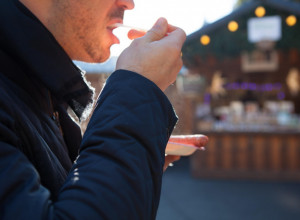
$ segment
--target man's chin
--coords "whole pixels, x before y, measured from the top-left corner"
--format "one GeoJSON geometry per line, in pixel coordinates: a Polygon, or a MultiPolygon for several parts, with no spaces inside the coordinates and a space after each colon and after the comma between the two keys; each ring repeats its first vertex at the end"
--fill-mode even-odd
{"type": "Polygon", "coordinates": [[[94,57],[93,62],[96,63],[102,63],[106,61],[110,58],[110,50],[108,47],[108,49],[104,51],[103,49],[102,51],[98,56],[94,57]]]}
{"type": "Polygon", "coordinates": [[[108,52],[97,55],[95,54],[88,54],[88,56],[81,57],[81,58],[75,60],[77,60],[82,62],[91,63],[102,63],[106,61],[110,58],[110,51],[108,52]]]}
{"type": "Polygon", "coordinates": [[[99,63],[102,63],[107,61],[110,57],[110,51],[107,56],[103,57],[100,59],[99,58],[99,63]]]}

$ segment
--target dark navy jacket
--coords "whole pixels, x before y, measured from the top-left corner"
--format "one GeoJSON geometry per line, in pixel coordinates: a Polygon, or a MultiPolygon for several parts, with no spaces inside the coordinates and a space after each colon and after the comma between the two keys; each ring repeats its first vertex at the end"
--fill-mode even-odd
{"type": "Polygon", "coordinates": [[[92,118],[82,139],[78,125],[69,117],[66,109],[70,108],[80,119],[88,106],[92,104],[92,91],[83,79],[81,71],[76,67],[46,28],[22,5],[16,0],[0,0],[0,219],[118,219],[154,219],[159,202],[163,168],[165,146],[176,122],[176,117],[169,101],[159,88],[152,82],[136,73],[124,70],[115,71],[108,80],[98,100],[92,118]]]}

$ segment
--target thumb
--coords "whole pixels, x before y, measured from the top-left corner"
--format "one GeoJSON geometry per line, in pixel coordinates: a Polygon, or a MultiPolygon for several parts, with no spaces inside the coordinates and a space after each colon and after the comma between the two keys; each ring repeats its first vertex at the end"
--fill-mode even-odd
{"type": "Polygon", "coordinates": [[[159,18],[152,28],[146,33],[145,37],[149,42],[156,41],[161,39],[165,36],[166,36],[168,29],[168,23],[166,19],[164,18],[159,18]]]}

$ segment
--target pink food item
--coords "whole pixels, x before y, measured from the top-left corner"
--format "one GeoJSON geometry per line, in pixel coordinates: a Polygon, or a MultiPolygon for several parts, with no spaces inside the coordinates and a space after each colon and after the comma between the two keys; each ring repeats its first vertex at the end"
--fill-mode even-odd
{"type": "Polygon", "coordinates": [[[133,29],[131,29],[128,33],[128,38],[131,40],[133,40],[137,38],[142,37],[147,33],[144,31],[133,29]]]}
{"type": "Polygon", "coordinates": [[[198,134],[194,135],[175,135],[171,136],[167,144],[165,153],[168,155],[188,156],[192,154],[197,150],[205,150],[205,146],[208,142],[208,137],[204,135],[198,134]]]}
{"type": "Polygon", "coordinates": [[[191,145],[195,146],[196,147],[200,147],[198,148],[205,146],[208,142],[208,137],[204,135],[200,134],[196,134],[194,135],[172,135],[169,140],[169,142],[176,143],[191,145]]]}

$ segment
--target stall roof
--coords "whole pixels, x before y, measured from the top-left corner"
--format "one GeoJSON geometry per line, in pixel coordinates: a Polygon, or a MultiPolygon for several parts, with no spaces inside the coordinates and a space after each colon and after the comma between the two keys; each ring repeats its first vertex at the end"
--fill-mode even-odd
{"type": "MultiPolygon", "coordinates": [[[[282,20],[289,15],[295,15],[299,20],[300,14],[300,3],[286,0],[253,0],[245,3],[228,15],[210,24],[207,24],[197,31],[187,36],[187,39],[182,48],[184,65],[188,68],[198,66],[199,60],[205,60],[211,57],[217,60],[221,60],[233,58],[234,59],[240,56],[242,51],[253,51],[257,45],[249,41],[248,30],[248,22],[250,18],[255,17],[254,11],[259,6],[263,6],[266,10],[266,17],[276,15],[280,16],[282,20]],[[238,24],[238,30],[234,32],[228,31],[228,22],[235,20],[238,24]],[[208,35],[210,42],[206,46],[199,42],[203,35],[208,35]]],[[[300,22],[298,22],[292,27],[283,24],[281,27],[282,35],[279,40],[278,39],[273,47],[277,50],[288,51],[291,47],[300,51],[300,43],[299,39],[300,33],[300,22]]]]}
{"type": "Polygon", "coordinates": [[[188,36],[186,42],[192,41],[199,38],[200,37],[204,34],[208,34],[225,25],[231,20],[237,19],[238,18],[248,13],[252,10],[261,5],[276,9],[282,11],[293,14],[297,16],[300,16],[300,4],[296,2],[293,2],[289,0],[253,0],[244,4],[240,7],[235,10],[230,14],[210,24],[207,24],[197,31],[193,33],[188,36]]]}

